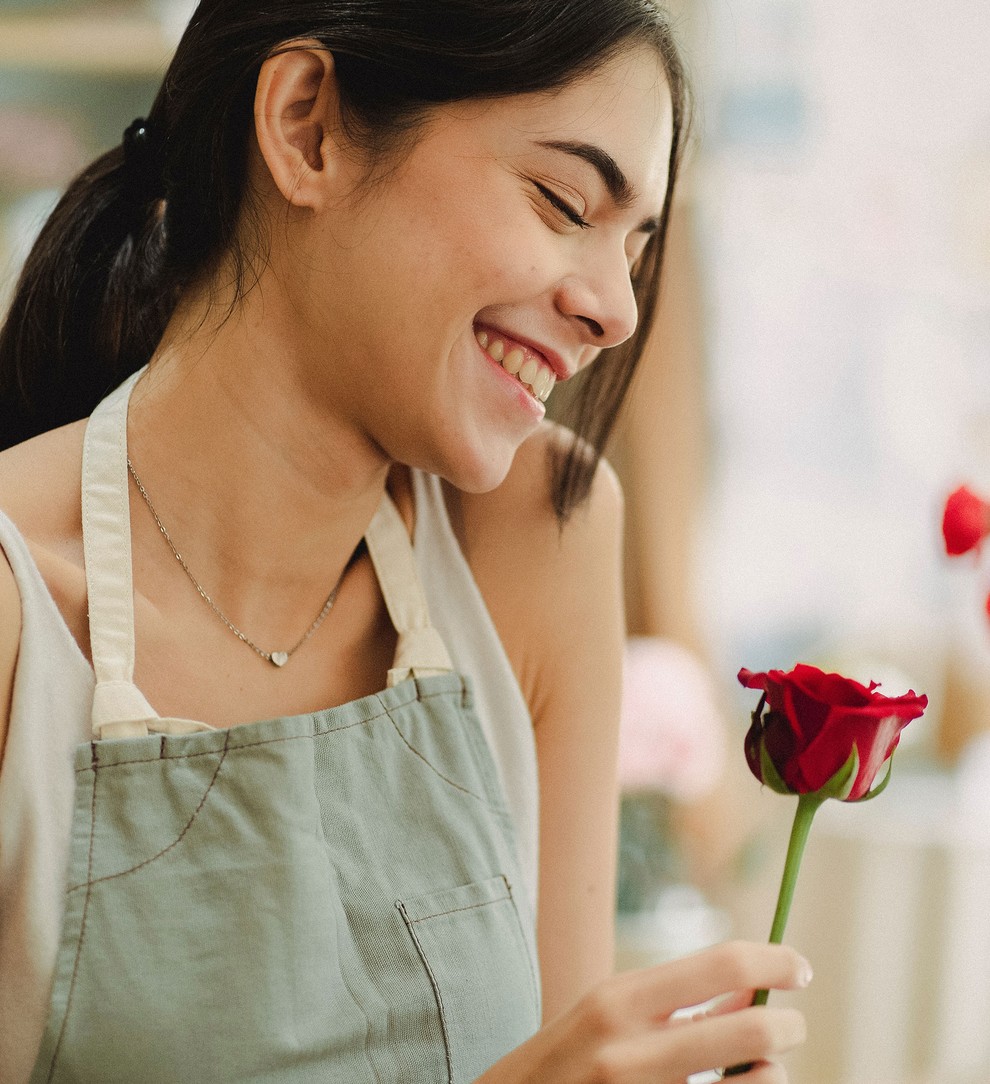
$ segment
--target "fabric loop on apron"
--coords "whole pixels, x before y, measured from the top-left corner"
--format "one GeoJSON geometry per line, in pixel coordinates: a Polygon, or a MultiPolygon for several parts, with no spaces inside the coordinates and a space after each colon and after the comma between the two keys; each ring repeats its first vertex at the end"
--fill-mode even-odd
{"type": "Polygon", "coordinates": [[[84,460],[84,540],[96,687],[93,706],[93,740],[77,748],[75,804],[64,922],[46,1030],[30,1084],[172,1084],[176,1081],[247,1082],[254,1084],[468,1084],[540,1026],[540,1000],[533,909],[521,891],[513,826],[467,680],[452,670],[445,646],[432,626],[404,524],[387,494],[365,537],[400,644],[385,688],[379,693],[321,711],[221,729],[193,720],[160,718],[134,683],[134,624],[126,461],[127,402],[135,376],[100,405],[88,424],[84,460]]]}
{"type": "Polygon", "coordinates": [[[453,667],[442,639],[430,623],[427,603],[415,567],[415,560],[402,519],[391,500],[386,496],[371,523],[366,540],[393,625],[400,634],[393,665],[388,674],[388,685],[392,686],[412,676],[424,677],[450,671],[453,667]]]}

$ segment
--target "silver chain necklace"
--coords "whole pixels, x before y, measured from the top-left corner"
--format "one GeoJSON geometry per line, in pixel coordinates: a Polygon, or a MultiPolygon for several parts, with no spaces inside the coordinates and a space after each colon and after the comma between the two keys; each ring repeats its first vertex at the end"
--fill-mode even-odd
{"type": "Polygon", "coordinates": [[[334,605],[340,586],[353,558],[347,562],[338,580],[311,626],[292,648],[286,651],[266,651],[258,646],[227,617],[197,580],[171,539],[129,457],[127,457],[127,466],[139,492],[147,505],[159,529],[175,558],[200,595],[215,614],[232,633],[263,659],[280,668],[314,635],[334,605]]]}

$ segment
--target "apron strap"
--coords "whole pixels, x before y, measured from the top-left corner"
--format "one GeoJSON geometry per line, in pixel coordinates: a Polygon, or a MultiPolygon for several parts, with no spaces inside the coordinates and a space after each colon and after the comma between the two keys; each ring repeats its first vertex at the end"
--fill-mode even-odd
{"type": "Polygon", "coordinates": [[[140,374],[135,373],[96,407],[87,425],[84,441],[82,475],[82,508],[84,555],[87,587],[91,649],[96,681],[92,715],[93,737],[128,737],[148,734],[148,722],[158,716],[133,682],[134,662],[134,615],[126,438],[127,410],[130,393],[140,374]]]}
{"type": "Polygon", "coordinates": [[[410,677],[426,677],[451,671],[453,666],[443,640],[431,623],[428,606],[416,565],[412,544],[401,515],[386,492],[366,534],[365,539],[393,625],[398,633],[398,641],[393,665],[388,674],[388,687],[393,686],[410,677]]]}
{"type": "MultiPolygon", "coordinates": [[[[92,728],[94,739],[143,736],[151,729],[178,732],[213,728],[192,720],[162,720],[133,682],[135,653],[133,584],[126,432],[129,397],[143,370],[131,376],[96,407],[88,422],[84,439],[82,477],[82,508],[84,555],[87,586],[91,649],[96,681],[92,713],[92,728]]],[[[447,672],[453,668],[443,641],[431,623],[408,532],[391,498],[385,493],[365,537],[392,623],[398,634],[396,654],[388,674],[389,687],[405,679],[447,672]]]]}

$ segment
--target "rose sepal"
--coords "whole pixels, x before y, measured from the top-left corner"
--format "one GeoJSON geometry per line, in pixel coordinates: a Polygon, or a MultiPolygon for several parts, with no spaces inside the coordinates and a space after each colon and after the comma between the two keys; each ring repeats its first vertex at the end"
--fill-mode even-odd
{"type": "Polygon", "coordinates": [[[893,753],[880,768],[886,767],[886,772],[882,781],[861,797],[853,800],[851,804],[857,804],[871,800],[883,792],[889,784],[892,772],[893,753]]]}
{"type": "MultiPolygon", "coordinates": [[[[759,750],[760,770],[761,782],[775,792],[786,795],[815,794],[823,800],[830,798],[845,802],[851,793],[858,777],[860,761],[858,749],[854,742],[850,755],[842,766],[823,786],[814,791],[801,792],[785,782],[778,771],[766,747],[765,740],[761,740],[759,750]]],[[[882,784],[859,799],[853,801],[861,801],[879,794],[886,786],[889,779],[889,768],[882,784]]],[[[892,758],[888,758],[888,766],[892,758]]]]}
{"type": "Polygon", "coordinates": [[[765,740],[761,739],[759,751],[760,760],[761,782],[777,793],[788,795],[793,795],[797,792],[784,781],[778,772],[766,747],[765,740]]]}
{"type": "Polygon", "coordinates": [[[860,759],[857,746],[854,742],[848,758],[842,766],[823,786],[813,793],[824,799],[833,798],[844,802],[851,793],[858,775],[860,759]]]}

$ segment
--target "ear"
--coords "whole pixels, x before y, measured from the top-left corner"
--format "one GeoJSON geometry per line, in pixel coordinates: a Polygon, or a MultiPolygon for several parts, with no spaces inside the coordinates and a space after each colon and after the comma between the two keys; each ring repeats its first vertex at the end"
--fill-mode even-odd
{"type": "Polygon", "coordinates": [[[287,202],[295,206],[319,210],[324,200],[331,143],[329,136],[338,114],[339,103],[332,55],[316,41],[309,39],[290,43],[281,51],[264,62],[259,74],[254,105],[255,130],[260,151],[275,184],[287,202]]]}

